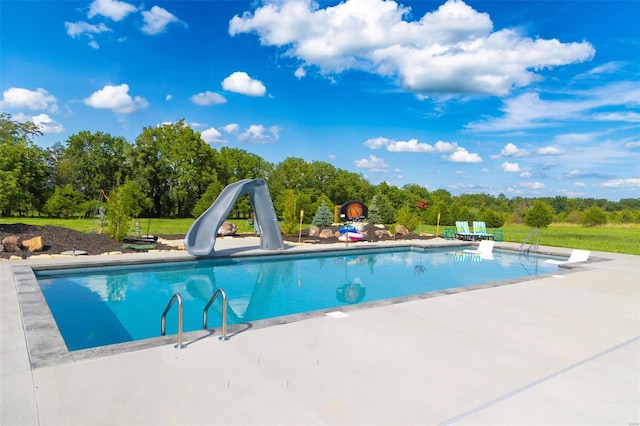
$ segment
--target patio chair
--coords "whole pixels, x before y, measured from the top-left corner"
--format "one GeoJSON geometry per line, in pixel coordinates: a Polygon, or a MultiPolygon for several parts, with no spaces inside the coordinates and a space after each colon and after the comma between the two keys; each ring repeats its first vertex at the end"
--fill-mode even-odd
{"type": "Polygon", "coordinates": [[[469,231],[469,226],[467,221],[456,221],[456,236],[461,239],[464,240],[471,240],[474,238],[474,234],[469,231]]]}
{"type": "Polygon", "coordinates": [[[587,261],[590,255],[590,251],[577,249],[574,249],[571,254],[567,261],[561,261],[553,259],[548,259],[544,262],[559,265],[570,263],[582,262],[587,261]]]}
{"type": "Polygon", "coordinates": [[[477,249],[467,249],[463,250],[464,253],[473,254],[479,257],[484,260],[493,260],[493,250],[495,241],[491,240],[481,240],[477,249]]]}
{"type": "Polygon", "coordinates": [[[491,234],[487,233],[486,224],[484,221],[474,221],[473,224],[473,232],[474,236],[478,239],[484,240],[485,239],[489,239],[493,240],[494,238],[493,234],[491,234]]]}

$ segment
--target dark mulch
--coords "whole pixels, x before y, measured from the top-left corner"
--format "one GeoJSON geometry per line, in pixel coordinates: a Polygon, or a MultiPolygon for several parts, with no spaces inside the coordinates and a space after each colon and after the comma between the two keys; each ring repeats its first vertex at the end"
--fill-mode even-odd
{"type": "MultiPolygon", "coordinates": [[[[44,247],[42,252],[31,253],[26,250],[11,253],[4,251],[0,251],[0,258],[8,258],[14,255],[26,257],[39,254],[59,254],[66,251],[77,250],[85,251],[90,255],[95,255],[107,252],[114,252],[119,251],[127,253],[139,252],[132,249],[123,249],[123,243],[113,239],[105,234],[85,233],[58,226],[37,226],[22,224],[0,224],[0,242],[5,237],[13,235],[18,236],[20,242],[39,236],[42,237],[44,247]]],[[[372,225],[367,225],[365,241],[383,241],[417,239],[430,239],[434,236],[419,236],[414,234],[407,236],[398,235],[394,236],[383,235],[379,237],[375,235],[376,228],[372,225]]],[[[327,244],[340,242],[335,236],[330,238],[322,239],[315,237],[309,237],[309,230],[303,230],[300,239],[303,243],[327,244]]],[[[185,235],[161,235],[160,238],[178,240],[183,239],[185,235]]],[[[299,239],[297,234],[292,237],[283,237],[285,241],[297,243],[299,239]]],[[[167,250],[176,248],[158,243],[157,249],[167,250]]],[[[338,231],[338,227],[329,227],[334,235],[338,231]]],[[[240,238],[252,235],[239,235],[234,238],[240,238]]]]}
{"type": "MultiPolygon", "coordinates": [[[[27,257],[39,254],[59,254],[65,251],[76,250],[86,251],[89,255],[95,255],[107,252],[113,252],[117,251],[126,252],[136,252],[136,250],[130,249],[123,250],[123,243],[111,238],[107,234],[85,233],[73,230],[68,228],[56,226],[37,226],[22,224],[0,224],[0,241],[6,237],[13,235],[18,236],[20,243],[25,240],[40,236],[42,237],[43,245],[43,251],[31,253],[23,249],[22,251],[10,253],[5,251],[0,251],[0,258],[8,258],[14,255],[27,257]]],[[[158,244],[158,249],[170,249],[171,247],[158,244]]]]}
{"type": "MultiPolygon", "coordinates": [[[[420,236],[415,234],[411,234],[407,236],[400,235],[390,236],[387,232],[377,237],[375,231],[379,229],[374,226],[376,225],[369,224],[365,228],[364,234],[365,234],[364,240],[373,242],[382,241],[404,240],[427,239],[435,238],[432,236],[420,236]]],[[[283,237],[285,241],[297,243],[299,240],[304,243],[325,244],[336,243],[341,242],[335,237],[321,239],[317,237],[309,237],[309,230],[307,229],[302,231],[301,236],[296,235],[292,237],[283,237]]],[[[331,227],[323,227],[320,229],[325,229],[330,228],[334,236],[339,229],[339,226],[333,226],[331,227]]]]}

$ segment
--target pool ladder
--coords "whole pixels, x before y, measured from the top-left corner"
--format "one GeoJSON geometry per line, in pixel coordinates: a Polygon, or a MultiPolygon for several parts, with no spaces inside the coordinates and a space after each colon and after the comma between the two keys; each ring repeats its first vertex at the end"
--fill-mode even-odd
{"type": "MultiPolygon", "coordinates": [[[[166,316],[175,302],[178,301],[178,311],[177,326],[178,328],[177,343],[173,348],[180,349],[187,347],[183,343],[183,304],[181,296],[179,293],[175,293],[171,298],[161,317],[161,334],[163,337],[166,333],[166,316]]],[[[209,300],[203,311],[203,329],[207,329],[208,311],[209,308],[218,296],[221,296],[222,300],[222,333],[218,340],[227,340],[227,299],[226,292],[222,289],[218,289],[209,300]]]]}

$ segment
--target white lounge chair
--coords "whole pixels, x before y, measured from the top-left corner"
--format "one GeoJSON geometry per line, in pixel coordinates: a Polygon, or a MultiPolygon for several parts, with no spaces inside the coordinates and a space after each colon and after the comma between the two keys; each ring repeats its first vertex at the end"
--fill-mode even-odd
{"type": "Polygon", "coordinates": [[[494,247],[495,241],[493,240],[481,240],[477,249],[467,249],[463,250],[463,253],[470,253],[475,254],[479,256],[485,260],[493,260],[493,254],[492,252],[494,247]]]}
{"type": "Polygon", "coordinates": [[[590,255],[590,251],[584,250],[574,249],[571,254],[568,260],[564,261],[557,260],[553,259],[547,259],[545,263],[549,263],[558,265],[570,263],[582,262],[587,261],[590,255]]]}

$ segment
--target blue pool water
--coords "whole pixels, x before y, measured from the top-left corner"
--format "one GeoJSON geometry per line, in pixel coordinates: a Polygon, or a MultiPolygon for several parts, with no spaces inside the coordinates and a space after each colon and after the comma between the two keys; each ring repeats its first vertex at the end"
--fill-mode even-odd
{"type": "MultiPolygon", "coordinates": [[[[392,250],[375,250],[217,259],[129,266],[117,266],[37,271],[36,277],[69,350],[76,350],[160,336],[160,316],[174,293],[180,293],[184,303],[184,330],[188,331],[201,329],[203,308],[217,289],[225,289],[228,299],[228,323],[233,324],[333,308],[358,303],[395,298],[445,289],[510,279],[558,270],[556,266],[545,263],[541,258],[525,258],[513,253],[495,251],[491,260],[483,259],[475,255],[431,249],[404,248],[392,250]]],[[[221,317],[220,301],[216,300],[209,311],[208,327],[219,326],[221,317]]],[[[177,333],[176,305],[167,316],[167,334],[177,333]]]]}

